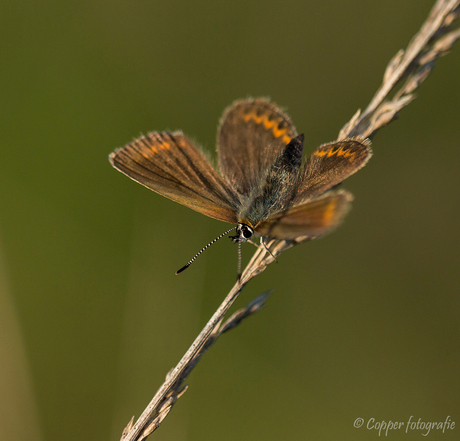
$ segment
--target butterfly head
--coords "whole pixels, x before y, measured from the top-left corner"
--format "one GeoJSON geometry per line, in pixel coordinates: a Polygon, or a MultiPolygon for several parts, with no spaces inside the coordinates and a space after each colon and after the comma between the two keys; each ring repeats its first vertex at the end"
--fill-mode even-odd
{"type": "Polygon", "coordinates": [[[236,228],[236,233],[238,233],[234,236],[230,236],[230,237],[234,243],[242,243],[248,241],[253,236],[254,232],[253,228],[250,226],[244,223],[238,223],[237,227],[236,228]]]}

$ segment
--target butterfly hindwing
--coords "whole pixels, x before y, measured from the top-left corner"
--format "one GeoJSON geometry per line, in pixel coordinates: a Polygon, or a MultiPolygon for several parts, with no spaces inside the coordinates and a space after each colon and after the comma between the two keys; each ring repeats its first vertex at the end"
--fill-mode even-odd
{"type": "Polygon", "coordinates": [[[285,147],[298,134],[289,116],[282,111],[279,107],[265,99],[258,98],[237,101],[225,110],[218,129],[217,146],[220,170],[226,179],[237,192],[246,196],[254,186],[259,184],[264,177],[264,173],[273,163],[285,147]]]}
{"type": "Polygon", "coordinates": [[[350,208],[353,197],[350,193],[343,190],[329,192],[324,195],[313,200],[299,205],[293,206],[285,211],[273,216],[269,219],[260,223],[255,229],[256,233],[278,239],[294,239],[305,236],[305,237],[314,238],[326,233],[338,226],[340,224],[350,208]]]}
{"type": "Polygon", "coordinates": [[[109,157],[111,164],[117,169],[148,188],[170,199],[208,216],[223,221],[233,223],[237,222],[236,211],[239,205],[239,198],[235,191],[224,181],[202,153],[180,132],[171,133],[167,132],[153,132],[136,140],[122,148],[116,150],[109,157]]]}
{"type": "Polygon", "coordinates": [[[365,165],[372,155],[372,152],[369,140],[360,138],[352,138],[323,145],[316,149],[306,162],[300,178],[299,188],[294,203],[300,203],[314,198],[324,193],[340,183],[353,174],[365,165]]]}

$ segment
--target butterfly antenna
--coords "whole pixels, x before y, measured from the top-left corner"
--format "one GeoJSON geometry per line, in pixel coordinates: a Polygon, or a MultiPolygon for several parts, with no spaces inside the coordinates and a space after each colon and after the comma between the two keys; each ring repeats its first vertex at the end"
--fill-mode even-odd
{"type": "Polygon", "coordinates": [[[238,278],[238,282],[241,282],[241,274],[242,276],[241,265],[242,258],[241,251],[241,241],[239,241],[238,244],[238,261],[237,270],[238,278]]]}
{"type": "Polygon", "coordinates": [[[176,275],[182,272],[186,269],[197,259],[199,255],[218,240],[237,228],[236,226],[231,229],[223,233],[209,243],[198,252],[189,262],[177,271],[176,270],[176,275]]]}

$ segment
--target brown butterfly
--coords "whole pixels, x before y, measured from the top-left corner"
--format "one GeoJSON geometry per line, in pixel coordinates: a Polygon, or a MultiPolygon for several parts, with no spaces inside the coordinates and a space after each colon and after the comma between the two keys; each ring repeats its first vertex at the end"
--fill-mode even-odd
{"type": "MultiPolygon", "coordinates": [[[[322,145],[314,151],[302,167],[303,144],[304,134],[298,135],[290,117],[276,105],[263,98],[238,100],[225,110],[218,129],[217,148],[220,175],[201,152],[182,132],[152,132],[113,152],[109,157],[111,164],[129,177],[157,193],[215,219],[237,225],[216,238],[175,274],[183,271],[210,245],[236,228],[236,235],[230,238],[240,246],[255,234],[264,237],[289,240],[304,236],[314,238],[327,232],[339,225],[350,208],[352,196],[348,191],[332,189],[365,165],[372,154],[369,140],[354,138],[322,145]]],[[[241,273],[241,258],[239,257],[238,275],[241,273]]]]}

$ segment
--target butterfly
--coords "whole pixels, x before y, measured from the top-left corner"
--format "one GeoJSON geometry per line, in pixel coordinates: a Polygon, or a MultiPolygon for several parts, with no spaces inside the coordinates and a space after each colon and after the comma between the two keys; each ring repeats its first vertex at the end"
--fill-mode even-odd
{"type": "Polygon", "coordinates": [[[349,210],[352,197],[350,192],[334,188],[365,165],[372,155],[370,141],[362,138],[351,138],[322,145],[315,150],[302,166],[304,134],[298,134],[289,116],[275,104],[264,98],[251,98],[236,101],[225,110],[219,124],[217,138],[218,172],[202,152],[181,132],[152,132],[111,153],[108,159],[114,167],[134,180],[159,194],[212,218],[237,225],[216,238],[175,274],[183,271],[212,243],[234,230],[237,235],[229,237],[239,245],[238,275],[241,274],[241,243],[251,240],[254,235],[277,239],[292,240],[300,237],[315,238],[331,230],[339,225],[349,210]]]}

